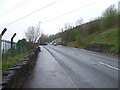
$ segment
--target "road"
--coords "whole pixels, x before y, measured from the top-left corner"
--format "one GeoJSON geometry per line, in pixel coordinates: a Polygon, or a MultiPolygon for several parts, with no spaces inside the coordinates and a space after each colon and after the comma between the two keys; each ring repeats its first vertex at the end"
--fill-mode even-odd
{"type": "Polygon", "coordinates": [[[95,52],[89,51],[82,49],[74,48],[70,47],[60,46],[46,45],[48,46],[42,46],[42,52],[40,52],[36,65],[35,69],[31,75],[26,82],[25,81],[24,87],[30,87],[32,84],[34,88],[35,86],[36,88],[36,82],[38,85],[38,87],[47,87],[52,88],[57,87],[64,88],[118,88],[118,71],[120,70],[118,67],[118,59],[117,57],[107,56],[106,55],[95,52]],[[56,70],[57,72],[56,76],[58,76],[56,80],[50,78],[50,72],[52,73],[54,72],[50,71],[47,75],[44,73],[41,71],[47,72],[49,72],[44,70],[46,69],[47,71],[50,67],[55,68],[53,69],[59,68],[56,70]],[[56,65],[52,63],[50,64],[51,60],[52,61],[56,62],[57,65],[56,65]],[[45,75],[47,76],[45,77],[44,77],[45,75]],[[39,74],[38,72],[39,69],[39,74]],[[42,72],[42,76],[41,74],[42,72]],[[36,78],[37,76],[37,80],[36,78]]]}

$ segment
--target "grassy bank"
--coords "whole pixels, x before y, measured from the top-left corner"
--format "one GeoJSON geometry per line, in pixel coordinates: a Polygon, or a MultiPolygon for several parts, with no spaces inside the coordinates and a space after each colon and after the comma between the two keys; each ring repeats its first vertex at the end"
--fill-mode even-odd
{"type": "Polygon", "coordinates": [[[108,50],[108,52],[113,53],[117,53],[118,51],[119,46],[118,45],[118,32],[120,32],[120,30],[117,28],[113,28],[115,29],[109,29],[104,31],[100,31],[89,35],[84,37],[80,38],[77,40],[73,42],[70,42],[66,45],[73,47],[84,48],[87,44],[94,45],[100,45],[98,44],[102,45],[106,45],[110,46],[108,50]]]}
{"type": "Polygon", "coordinates": [[[118,43],[118,33],[119,29],[117,28],[115,29],[110,29],[95,36],[95,38],[88,44],[101,44],[111,46],[108,50],[108,52],[112,52],[117,53],[118,51],[118,46],[119,48],[118,43]]]}
{"type": "Polygon", "coordinates": [[[13,57],[11,57],[6,60],[2,62],[2,72],[3,72],[8,69],[12,67],[12,66],[17,64],[24,59],[24,57],[29,53],[25,52],[27,53],[24,53],[17,55],[13,57]]]}

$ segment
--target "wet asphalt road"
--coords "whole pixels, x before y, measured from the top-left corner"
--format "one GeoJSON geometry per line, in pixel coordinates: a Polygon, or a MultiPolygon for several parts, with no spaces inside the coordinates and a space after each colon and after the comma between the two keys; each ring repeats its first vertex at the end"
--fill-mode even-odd
{"type": "MultiPolygon", "coordinates": [[[[87,88],[118,88],[118,70],[119,72],[118,65],[118,58],[116,57],[108,56],[98,53],[81,49],[74,48],[70,47],[60,46],[46,45],[48,46],[42,46],[42,52],[40,52],[38,59],[36,63],[35,69],[31,75],[26,82],[25,81],[24,87],[36,87],[34,83],[37,83],[38,87],[47,87],[52,88],[56,87],[65,88],[87,88]],[[55,68],[54,69],[58,68],[56,71],[58,76],[55,81],[53,78],[47,76],[48,75],[50,75],[50,73],[47,73],[46,77],[44,77],[45,75],[46,74],[41,71],[43,71],[45,72],[45,67],[48,67],[46,70],[51,67],[55,68]],[[53,67],[54,64],[50,64],[51,61],[53,61],[57,63],[57,65],[53,67]],[[46,62],[44,62],[44,58],[45,60],[46,62]],[[47,61],[49,63],[46,63],[47,61]],[[60,78],[59,76],[60,74],[60,78]]],[[[51,74],[53,74],[52,72],[51,72],[50,70],[51,74]]]]}

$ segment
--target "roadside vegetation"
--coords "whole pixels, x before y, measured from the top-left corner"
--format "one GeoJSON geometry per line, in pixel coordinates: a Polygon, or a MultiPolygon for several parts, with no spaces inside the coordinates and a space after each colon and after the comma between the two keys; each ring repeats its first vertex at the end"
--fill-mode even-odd
{"type": "Polygon", "coordinates": [[[1,75],[2,73],[2,61],[0,61],[0,76],[3,76],[1,75]]]}
{"type": "Polygon", "coordinates": [[[36,27],[30,26],[32,27],[29,27],[27,31],[25,32],[26,40],[25,38],[21,40],[20,40],[16,43],[16,47],[15,47],[8,49],[6,53],[3,53],[2,62],[2,67],[1,65],[2,69],[2,72],[0,69],[0,73],[1,73],[10,68],[14,66],[15,65],[19,64],[20,62],[20,61],[24,60],[24,57],[28,55],[31,51],[31,50],[35,49],[36,46],[37,48],[38,43],[36,43],[39,37],[40,33],[39,34],[39,29],[36,27]]]}
{"type": "Polygon", "coordinates": [[[70,42],[69,41],[68,46],[80,48],[85,48],[85,46],[89,44],[90,45],[107,45],[109,48],[107,52],[116,53],[118,53],[118,48],[120,48],[118,45],[118,32],[120,32],[120,30],[117,28],[112,28],[114,29],[109,29],[101,32],[97,32],[93,34],[87,36],[83,38],[80,38],[73,42],[70,42]]]}
{"type": "Polygon", "coordinates": [[[28,52],[24,53],[17,55],[13,57],[11,57],[4,61],[2,61],[2,72],[3,72],[8,69],[12,67],[13,65],[17,65],[19,62],[23,60],[26,55],[27,57],[28,52]]]}
{"type": "Polygon", "coordinates": [[[117,28],[113,29],[108,29],[108,30],[97,35],[95,37],[89,44],[101,44],[110,46],[110,49],[109,47],[108,52],[113,52],[117,53],[118,52],[118,48],[120,48],[118,45],[118,30],[120,33],[120,30],[117,28]]]}

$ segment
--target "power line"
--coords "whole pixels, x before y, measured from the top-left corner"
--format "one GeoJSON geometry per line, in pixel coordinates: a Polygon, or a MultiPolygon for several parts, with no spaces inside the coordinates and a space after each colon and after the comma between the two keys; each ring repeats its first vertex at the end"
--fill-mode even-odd
{"type": "Polygon", "coordinates": [[[39,11],[48,7],[56,3],[57,1],[57,0],[45,6],[34,11],[24,16],[19,18],[19,19],[13,21],[3,26],[2,27],[2,28],[10,25],[21,20],[22,19],[23,19],[35,13],[39,12],[39,11]]]}
{"type": "Polygon", "coordinates": [[[0,13],[0,17],[1,17],[9,13],[10,13],[16,9],[19,8],[24,5],[33,0],[26,1],[28,2],[26,2],[25,0],[23,1],[11,8],[1,14],[0,13]]]}
{"type": "MultiPolygon", "coordinates": [[[[58,1],[58,0],[55,1],[41,8],[36,10],[36,11],[34,11],[32,13],[30,13],[8,24],[3,26],[2,28],[6,26],[10,25],[24,18],[27,17],[45,8],[49,7],[50,6],[57,2],[56,1],[58,1]]],[[[13,32],[9,31],[9,34],[11,36],[12,34],[15,34],[13,32]],[[11,34],[11,35],[10,34],[11,34]]],[[[17,39],[19,39],[19,37],[18,36],[16,36],[17,39]]],[[[8,36],[7,36],[8,37],[8,36]]]]}
{"type": "Polygon", "coordinates": [[[79,10],[87,7],[100,1],[95,1],[91,3],[81,7],[68,12],[56,17],[46,21],[41,24],[43,24],[48,22],[53,21],[66,15],[70,14],[79,10]]]}
{"type": "MultiPolygon", "coordinates": [[[[79,10],[87,7],[98,2],[99,1],[95,1],[91,3],[81,7],[73,10],[69,12],[65,13],[61,15],[51,19],[44,22],[42,24],[55,20],[64,16],[70,14],[79,10]]],[[[43,7],[32,12],[20,18],[9,23],[3,26],[2,28],[6,26],[8,26],[18,21],[20,21],[20,20],[25,18],[35,13],[39,12],[39,11],[48,7],[56,3],[56,1],[53,2],[43,7]]]]}

